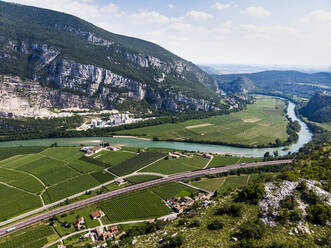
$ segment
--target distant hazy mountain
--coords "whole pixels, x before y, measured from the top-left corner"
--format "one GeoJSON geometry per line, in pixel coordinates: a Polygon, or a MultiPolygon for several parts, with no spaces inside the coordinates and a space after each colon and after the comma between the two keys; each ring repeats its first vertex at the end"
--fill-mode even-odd
{"type": "MultiPolygon", "coordinates": [[[[20,76],[10,81],[20,80],[25,82],[25,78],[39,83],[54,93],[51,107],[77,107],[100,108],[120,108],[124,109],[129,105],[134,107],[143,106],[153,109],[183,111],[187,109],[198,110],[213,110],[218,109],[219,101],[216,94],[218,87],[215,79],[193,64],[175,55],[153,43],[138,39],[110,33],[76,17],[62,13],[38,8],[8,3],[0,1],[0,75],[20,76]],[[73,102],[67,102],[71,95],[79,98],[73,102]]],[[[27,82],[27,87],[20,87],[24,92],[20,95],[26,99],[28,95],[37,94],[41,91],[31,91],[27,82]]],[[[12,87],[9,91],[15,91],[15,84],[6,84],[12,87]]]]}
{"type": "Polygon", "coordinates": [[[305,107],[300,110],[300,112],[310,120],[317,122],[331,122],[331,95],[323,94],[325,93],[318,92],[312,97],[305,107]]]}
{"type": "Polygon", "coordinates": [[[275,66],[269,65],[255,65],[235,64],[208,64],[204,65],[199,65],[200,67],[201,68],[210,74],[230,74],[255,73],[259,72],[275,70],[278,71],[297,71],[306,73],[329,72],[331,72],[331,67],[317,67],[291,66],[273,65],[275,66]]]}
{"type": "Polygon", "coordinates": [[[226,91],[228,90],[233,91],[237,89],[238,92],[244,90],[248,92],[255,93],[273,94],[286,97],[295,100],[299,98],[304,98],[308,99],[314,95],[317,91],[324,90],[330,93],[331,89],[331,73],[317,73],[311,74],[294,71],[266,71],[264,72],[245,74],[214,75],[218,82],[220,87],[226,91]],[[242,80],[237,80],[243,77],[251,81],[249,84],[243,84],[242,80]]]}

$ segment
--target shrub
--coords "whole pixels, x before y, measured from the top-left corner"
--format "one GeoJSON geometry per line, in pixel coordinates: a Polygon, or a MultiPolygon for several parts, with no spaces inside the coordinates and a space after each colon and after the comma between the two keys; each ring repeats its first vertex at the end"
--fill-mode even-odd
{"type": "Polygon", "coordinates": [[[194,220],[187,226],[190,228],[199,227],[200,225],[200,221],[198,220],[194,220]]]}
{"type": "Polygon", "coordinates": [[[222,221],[216,220],[212,222],[213,223],[208,224],[207,228],[210,230],[219,230],[223,228],[224,227],[224,223],[222,221]]]}
{"type": "Polygon", "coordinates": [[[321,202],[320,198],[319,197],[314,191],[310,190],[308,191],[306,191],[302,192],[301,197],[301,199],[305,202],[309,204],[316,204],[321,202]]]}
{"type": "Polygon", "coordinates": [[[231,215],[235,217],[240,217],[242,213],[242,206],[238,204],[232,204],[230,205],[225,205],[222,207],[216,210],[216,215],[221,215],[226,214],[231,215]]]}
{"type": "Polygon", "coordinates": [[[247,186],[240,192],[239,193],[237,199],[239,201],[244,201],[254,203],[256,204],[257,203],[262,199],[264,192],[264,185],[256,183],[257,184],[251,184],[247,186]]]}
{"type": "Polygon", "coordinates": [[[297,201],[296,201],[294,196],[288,196],[284,198],[284,199],[280,201],[280,205],[282,208],[286,208],[292,210],[296,207],[298,206],[298,205],[297,201]]]}
{"type": "Polygon", "coordinates": [[[175,236],[177,237],[171,237],[165,238],[161,245],[160,244],[160,248],[172,248],[181,247],[183,243],[184,239],[180,236],[175,236]]]}
{"type": "Polygon", "coordinates": [[[314,223],[324,225],[326,224],[326,221],[331,219],[331,207],[326,205],[320,204],[318,204],[310,206],[307,209],[307,219],[314,223]]]}
{"type": "Polygon", "coordinates": [[[266,231],[266,229],[265,224],[260,220],[258,220],[254,222],[247,222],[241,225],[240,228],[240,229],[237,235],[240,239],[261,239],[266,231]]]}

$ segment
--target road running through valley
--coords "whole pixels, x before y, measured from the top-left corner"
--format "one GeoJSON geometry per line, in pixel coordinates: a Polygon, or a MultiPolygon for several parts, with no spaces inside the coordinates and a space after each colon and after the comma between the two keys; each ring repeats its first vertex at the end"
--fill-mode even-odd
{"type": "Polygon", "coordinates": [[[28,227],[41,221],[46,220],[54,216],[79,208],[92,204],[118,196],[139,190],[145,189],[150,187],[168,182],[181,180],[187,178],[215,174],[225,172],[242,168],[259,167],[263,166],[272,165],[287,164],[292,162],[292,160],[280,160],[276,161],[269,161],[252,163],[242,164],[238,164],[230,165],[223,167],[211,168],[188,172],[172,175],[162,178],[153,180],[130,186],[124,188],[109,192],[99,195],[77,202],[64,206],[58,208],[35,216],[21,221],[17,223],[7,227],[0,229],[0,236],[3,236],[9,233],[8,230],[12,230],[12,232],[28,227]]]}

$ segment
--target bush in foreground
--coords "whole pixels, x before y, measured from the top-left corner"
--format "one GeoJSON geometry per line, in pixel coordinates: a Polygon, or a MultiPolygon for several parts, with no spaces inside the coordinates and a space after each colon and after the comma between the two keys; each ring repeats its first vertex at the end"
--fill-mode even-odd
{"type": "Polygon", "coordinates": [[[224,227],[224,223],[222,221],[216,220],[212,222],[213,223],[208,224],[207,228],[210,230],[219,230],[223,228],[224,227]]]}

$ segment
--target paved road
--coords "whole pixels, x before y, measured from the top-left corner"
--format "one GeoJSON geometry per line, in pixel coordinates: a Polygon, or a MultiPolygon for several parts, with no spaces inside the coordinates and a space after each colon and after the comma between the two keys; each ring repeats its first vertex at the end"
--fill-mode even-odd
{"type": "Polygon", "coordinates": [[[293,160],[280,160],[276,161],[272,161],[242,164],[237,164],[221,167],[205,169],[177,174],[162,178],[138,184],[130,186],[117,190],[103,194],[93,197],[52,210],[27,219],[20,222],[12,225],[5,228],[0,229],[0,236],[7,234],[7,230],[11,228],[15,228],[15,230],[22,229],[37,223],[44,220],[48,219],[56,215],[98,202],[124,194],[126,194],[138,190],[144,189],[160,184],[172,181],[180,180],[186,178],[220,173],[245,167],[258,167],[267,165],[284,164],[291,163],[293,160]]]}

